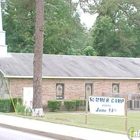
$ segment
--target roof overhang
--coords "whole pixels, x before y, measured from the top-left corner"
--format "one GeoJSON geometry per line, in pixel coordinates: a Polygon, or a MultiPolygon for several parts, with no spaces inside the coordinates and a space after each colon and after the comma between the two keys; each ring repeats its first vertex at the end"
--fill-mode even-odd
{"type": "MultiPolygon", "coordinates": [[[[97,80],[95,79],[102,80],[140,80],[140,77],[72,77],[58,76],[42,76],[43,79],[93,79],[97,80]]],[[[19,79],[33,79],[33,76],[10,76],[6,75],[2,72],[5,78],[9,78],[14,79],[12,78],[19,79]]]]}

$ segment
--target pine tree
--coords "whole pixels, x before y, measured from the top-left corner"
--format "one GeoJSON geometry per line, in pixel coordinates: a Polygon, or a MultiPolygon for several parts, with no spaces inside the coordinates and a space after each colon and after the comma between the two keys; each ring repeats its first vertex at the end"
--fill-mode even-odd
{"type": "Polygon", "coordinates": [[[42,63],[43,47],[43,42],[44,36],[43,38],[44,31],[43,33],[44,16],[44,0],[36,0],[36,15],[35,32],[35,38],[34,55],[34,60],[33,64],[34,68],[33,87],[33,116],[43,116],[44,114],[43,115],[42,102],[42,94],[41,96],[42,92],[42,63]]]}

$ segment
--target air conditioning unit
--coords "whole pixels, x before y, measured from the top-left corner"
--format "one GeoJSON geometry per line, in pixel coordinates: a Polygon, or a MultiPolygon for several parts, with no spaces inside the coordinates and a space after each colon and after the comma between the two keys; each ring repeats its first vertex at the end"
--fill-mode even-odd
{"type": "Polygon", "coordinates": [[[139,109],[140,109],[140,100],[134,100],[134,108],[139,109]]]}
{"type": "Polygon", "coordinates": [[[132,100],[128,100],[127,103],[127,109],[132,109],[132,100]]]}
{"type": "Polygon", "coordinates": [[[140,108],[140,100],[132,100],[132,109],[137,110],[139,110],[140,108]]]}

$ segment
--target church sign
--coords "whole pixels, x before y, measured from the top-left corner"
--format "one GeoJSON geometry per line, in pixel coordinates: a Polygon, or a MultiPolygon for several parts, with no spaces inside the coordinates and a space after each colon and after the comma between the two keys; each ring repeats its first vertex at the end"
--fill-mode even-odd
{"type": "Polygon", "coordinates": [[[113,115],[124,116],[125,114],[125,98],[119,98],[105,97],[101,97],[89,96],[89,101],[90,113],[95,114],[111,115],[113,115]]]}

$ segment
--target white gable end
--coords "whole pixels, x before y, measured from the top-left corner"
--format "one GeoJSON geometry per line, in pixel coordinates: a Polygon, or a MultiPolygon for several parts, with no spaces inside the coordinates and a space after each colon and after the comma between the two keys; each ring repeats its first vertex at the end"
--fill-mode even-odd
{"type": "Polygon", "coordinates": [[[1,0],[0,2],[0,57],[6,56],[7,54],[7,45],[4,43],[6,42],[5,35],[5,31],[3,31],[2,21],[2,17],[1,6],[1,0]]]}

